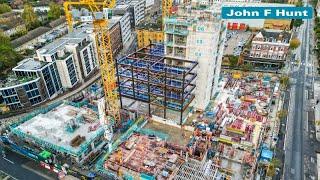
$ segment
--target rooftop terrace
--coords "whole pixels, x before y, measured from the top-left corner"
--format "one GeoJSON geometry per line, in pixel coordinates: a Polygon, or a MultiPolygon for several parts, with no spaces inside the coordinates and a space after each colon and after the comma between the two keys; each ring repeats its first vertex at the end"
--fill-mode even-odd
{"type": "Polygon", "coordinates": [[[21,83],[21,85],[25,83],[27,83],[31,81],[36,80],[36,81],[40,79],[37,77],[18,77],[13,74],[10,74],[7,78],[0,83],[0,91],[1,89],[12,88],[14,86],[20,85],[21,83]]]}

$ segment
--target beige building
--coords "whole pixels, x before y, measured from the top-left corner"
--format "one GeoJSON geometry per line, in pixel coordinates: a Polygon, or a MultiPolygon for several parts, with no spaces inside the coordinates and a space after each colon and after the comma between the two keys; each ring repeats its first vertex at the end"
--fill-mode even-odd
{"type": "MultiPolygon", "coordinates": [[[[164,38],[165,46],[165,56],[186,59],[198,62],[197,76],[196,81],[195,98],[193,106],[199,110],[204,110],[209,103],[210,99],[216,92],[221,65],[222,58],[223,36],[224,38],[226,28],[223,25],[221,19],[215,17],[213,9],[209,6],[205,9],[199,7],[194,3],[192,10],[184,7],[179,7],[174,17],[165,18],[165,34],[164,38]]],[[[173,61],[165,63],[175,65],[180,65],[181,62],[173,61]]]]}

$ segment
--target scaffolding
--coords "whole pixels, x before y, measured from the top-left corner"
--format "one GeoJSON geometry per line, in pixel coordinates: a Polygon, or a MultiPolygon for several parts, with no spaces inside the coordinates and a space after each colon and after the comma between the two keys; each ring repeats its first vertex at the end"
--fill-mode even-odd
{"type": "MultiPolygon", "coordinates": [[[[82,101],[77,103],[68,101],[59,101],[42,108],[40,108],[19,119],[19,121],[15,123],[10,125],[10,132],[25,140],[30,140],[34,143],[41,146],[42,147],[53,152],[67,153],[68,154],[76,156],[80,156],[89,149],[92,142],[98,137],[103,136],[104,131],[103,127],[96,130],[94,135],[90,139],[86,139],[86,141],[81,144],[79,150],[69,147],[57,145],[51,142],[49,142],[44,138],[35,136],[30,134],[31,133],[24,132],[18,127],[22,124],[41,114],[46,114],[50,111],[55,110],[53,109],[59,108],[60,105],[64,104],[80,108],[84,106],[88,106],[89,104],[87,100],[82,101]]],[[[77,121],[81,121],[82,116],[78,116],[75,120],[77,121]]],[[[96,107],[92,105],[91,105],[91,107],[96,107]]]]}
{"type": "Polygon", "coordinates": [[[198,64],[198,62],[182,59],[164,57],[164,47],[160,44],[152,44],[144,48],[143,48],[136,52],[127,56],[117,60],[117,72],[119,83],[119,95],[122,103],[123,97],[138,101],[140,101],[148,104],[148,108],[149,116],[151,116],[151,109],[163,109],[163,118],[167,119],[167,108],[176,112],[180,112],[180,125],[183,121],[183,112],[187,109],[194,98],[193,90],[195,89],[194,81],[197,75],[195,72],[195,68],[198,64]]]}

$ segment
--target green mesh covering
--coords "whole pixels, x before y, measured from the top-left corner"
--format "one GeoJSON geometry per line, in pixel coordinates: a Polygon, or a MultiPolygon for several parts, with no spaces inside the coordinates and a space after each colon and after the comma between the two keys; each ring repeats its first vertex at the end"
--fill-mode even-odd
{"type": "Polygon", "coordinates": [[[49,156],[50,158],[52,154],[49,152],[45,150],[43,151],[38,155],[45,159],[49,158],[49,156]]]}

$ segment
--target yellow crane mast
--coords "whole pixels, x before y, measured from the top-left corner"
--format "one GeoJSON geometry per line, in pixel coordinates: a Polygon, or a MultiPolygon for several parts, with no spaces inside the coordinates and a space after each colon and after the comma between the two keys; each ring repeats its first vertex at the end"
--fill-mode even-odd
{"type": "Polygon", "coordinates": [[[170,11],[172,7],[172,0],[162,0],[162,31],[164,31],[164,20],[170,13],[170,11]]]}
{"type": "Polygon", "coordinates": [[[64,9],[67,22],[69,27],[69,31],[72,31],[73,27],[73,21],[72,16],[70,10],[71,6],[86,6],[92,12],[93,20],[93,26],[95,34],[96,43],[98,58],[99,65],[100,67],[101,77],[104,89],[106,104],[106,110],[108,117],[105,126],[111,126],[110,118],[114,119],[116,126],[119,126],[121,122],[120,111],[120,105],[117,90],[117,83],[115,61],[113,58],[111,45],[110,38],[110,34],[108,28],[108,22],[107,18],[98,18],[95,13],[102,12],[107,9],[114,7],[116,2],[115,0],[78,0],[70,0],[64,2],[64,9]]]}

